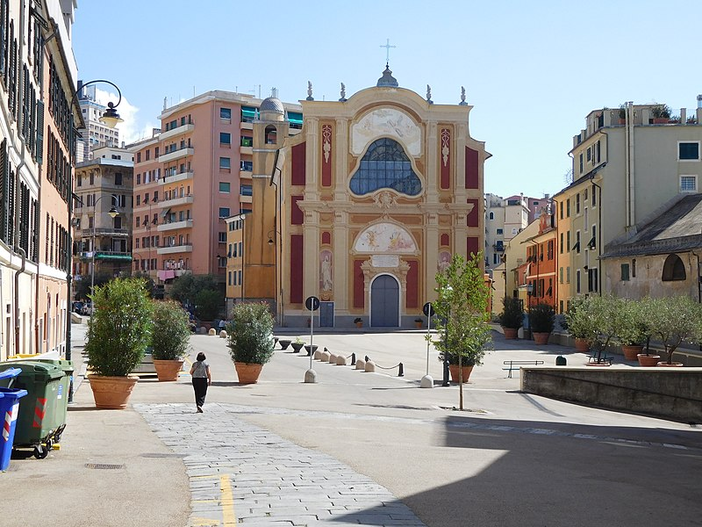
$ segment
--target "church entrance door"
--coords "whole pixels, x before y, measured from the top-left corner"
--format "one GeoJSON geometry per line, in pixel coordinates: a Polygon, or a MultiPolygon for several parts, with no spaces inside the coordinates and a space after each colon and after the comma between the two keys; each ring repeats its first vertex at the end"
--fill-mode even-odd
{"type": "Polygon", "coordinates": [[[371,289],[371,327],[399,327],[399,284],[391,275],[380,275],[372,282],[371,289]]]}

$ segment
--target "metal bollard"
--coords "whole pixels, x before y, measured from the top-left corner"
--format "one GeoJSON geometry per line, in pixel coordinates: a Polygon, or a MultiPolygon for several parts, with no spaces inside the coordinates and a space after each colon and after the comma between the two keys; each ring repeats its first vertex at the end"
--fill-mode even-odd
{"type": "Polygon", "coordinates": [[[398,377],[403,377],[404,375],[404,368],[403,363],[399,363],[399,368],[398,377]]]}

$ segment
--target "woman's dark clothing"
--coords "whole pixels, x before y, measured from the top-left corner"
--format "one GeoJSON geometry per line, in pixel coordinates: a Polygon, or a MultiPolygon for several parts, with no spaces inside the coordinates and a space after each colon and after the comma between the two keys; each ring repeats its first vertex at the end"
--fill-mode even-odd
{"type": "Polygon", "coordinates": [[[204,404],[208,386],[208,379],[205,377],[192,377],[192,384],[194,388],[196,404],[196,406],[200,407],[204,406],[204,404]]]}

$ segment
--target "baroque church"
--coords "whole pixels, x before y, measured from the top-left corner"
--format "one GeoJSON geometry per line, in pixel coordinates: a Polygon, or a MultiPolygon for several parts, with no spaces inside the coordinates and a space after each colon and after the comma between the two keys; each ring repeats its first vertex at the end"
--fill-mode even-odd
{"type": "Polygon", "coordinates": [[[343,84],[339,101],[314,101],[310,84],[307,99],[302,101],[304,121],[301,133],[290,137],[282,103],[274,97],[262,101],[259,118],[254,124],[254,169],[253,210],[246,222],[245,245],[245,273],[249,298],[267,299],[274,309],[279,324],[286,326],[307,326],[312,313],[304,306],[308,296],[319,297],[321,306],[315,314],[314,326],[348,328],[359,318],[365,328],[413,328],[415,319],[422,316],[423,303],[437,299],[435,275],[456,253],[468,257],[484,249],[484,163],[488,156],[484,143],[471,138],[469,130],[470,105],[466,103],[463,88],[458,105],[434,104],[428,86],[426,98],[400,86],[387,65],[376,85],[346,98],[343,84]]]}

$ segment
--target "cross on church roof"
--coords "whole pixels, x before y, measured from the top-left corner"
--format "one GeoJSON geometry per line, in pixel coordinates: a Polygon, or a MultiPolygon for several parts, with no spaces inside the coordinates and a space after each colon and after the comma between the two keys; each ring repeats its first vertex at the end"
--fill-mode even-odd
{"type": "Polygon", "coordinates": [[[389,52],[390,48],[396,48],[396,46],[394,45],[390,45],[389,43],[389,39],[390,38],[386,39],[386,43],[387,44],[378,46],[381,47],[386,48],[386,64],[389,65],[389,52]]]}

